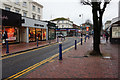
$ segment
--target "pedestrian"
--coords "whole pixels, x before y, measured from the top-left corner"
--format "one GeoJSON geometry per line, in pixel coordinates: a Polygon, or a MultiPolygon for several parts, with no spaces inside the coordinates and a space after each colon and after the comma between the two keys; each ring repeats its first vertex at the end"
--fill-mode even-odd
{"type": "Polygon", "coordinates": [[[108,44],[108,39],[109,35],[107,31],[105,33],[106,41],[108,44]]]}
{"type": "Polygon", "coordinates": [[[3,32],[2,38],[3,40],[2,44],[3,42],[3,47],[6,47],[6,42],[7,36],[7,32],[3,32]]]}
{"type": "Polygon", "coordinates": [[[83,37],[83,32],[81,32],[81,37],[83,37]]]}
{"type": "Polygon", "coordinates": [[[105,33],[103,33],[103,38],[105,41],[105,33]]]}

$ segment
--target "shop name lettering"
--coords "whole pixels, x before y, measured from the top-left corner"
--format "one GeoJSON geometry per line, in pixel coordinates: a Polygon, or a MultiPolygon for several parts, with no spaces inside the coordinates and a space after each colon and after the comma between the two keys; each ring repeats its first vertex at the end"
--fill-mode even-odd
{"type": "Polygon", "coordinates": [[[8,18],[9,17],[5,16],[0,15],[0,19],[4,20],[8,20],[8,18]]]}
{"type": "Polygon", "coordinates": [[[44,25],[36,24],[33,25],[36,26],[44,27],[44,25]]]}

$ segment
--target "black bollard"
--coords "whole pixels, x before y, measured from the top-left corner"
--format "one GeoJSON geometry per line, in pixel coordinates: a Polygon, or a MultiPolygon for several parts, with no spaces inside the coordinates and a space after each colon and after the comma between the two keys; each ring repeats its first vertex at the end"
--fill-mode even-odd
{"type": "Polygon", "coordinates": [[[59,43],[59,60],[62,60],[62,43],[63,42],[59,43]]]}
{"type": "Polygon", "coordinates": [[[6,53],[9,53],[9,48],[8,41],[6,39],[6,44],[7,50],[6,48],[6,53]]]}
{"type": "Polygon", "coordinates": [[[81,39],[81,46],[82,44],[82,37],[81,39]]]}
{"type": "Polygon", "coordinates": [[[77,48],[77,40],[75,40],[75,51],[77,48]]]}
{"type": "Polygon", "coordinates": [[[38,36],[37,38],[37,49],[38,47],[38,36]]]}

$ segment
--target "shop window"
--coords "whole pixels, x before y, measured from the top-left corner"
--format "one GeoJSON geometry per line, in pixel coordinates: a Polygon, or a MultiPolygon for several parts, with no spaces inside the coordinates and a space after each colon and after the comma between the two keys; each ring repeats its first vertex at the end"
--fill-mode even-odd
{"type": "Polygon", "coordinates": [[[42,40],[46,40],[46,29],[42,29],[42,40]]]}
{"type": "Polygon", "coordinates": [[[3,33],[4,32],[6,32],[7,36],[7,40],[11,43],[19,42],[19,28],[15,27],[9,27],[5,26],[3,29],[3,33]],[[4,31],[4,30],[5,30],[6,31],[4,31]]]}
{"type": "Polygon", "coordinates": [[[36,32],[36,38],[37,40],[37,36],[39,41],[42,40],[42,29],[38,29],[37,27],[36,32]]]}
{"type": "Polygon", "coordinates": [[[35,28],[29,28],[29,41],[35,41],[35,28]]]}
{"type": "Polygon", "coordinates": [[[53,29],[49,29],[49,40],[55,39],[55,30],[53,29]]]}

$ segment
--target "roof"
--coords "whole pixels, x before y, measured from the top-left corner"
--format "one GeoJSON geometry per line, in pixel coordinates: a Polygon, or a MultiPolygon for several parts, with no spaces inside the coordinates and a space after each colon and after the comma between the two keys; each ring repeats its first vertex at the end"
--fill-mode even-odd
{"type": "Polygon", "coordinates": [[[69,19],[61,17],[62,18],[56,18],[50,21],[54,21],[63,20],[69,20],[69,19]]]}
{"type": "Polygon", "coordinates": [[[31,2],[43,8],[43,7],[44,6],[39,3],[33,0],[30,0],[31,2]]]}
{"type": "Polygon", "coordinates": [[[105,24],[110,24],[111,22],[111,20],[107,21],[106,20],[105,24]]]}

